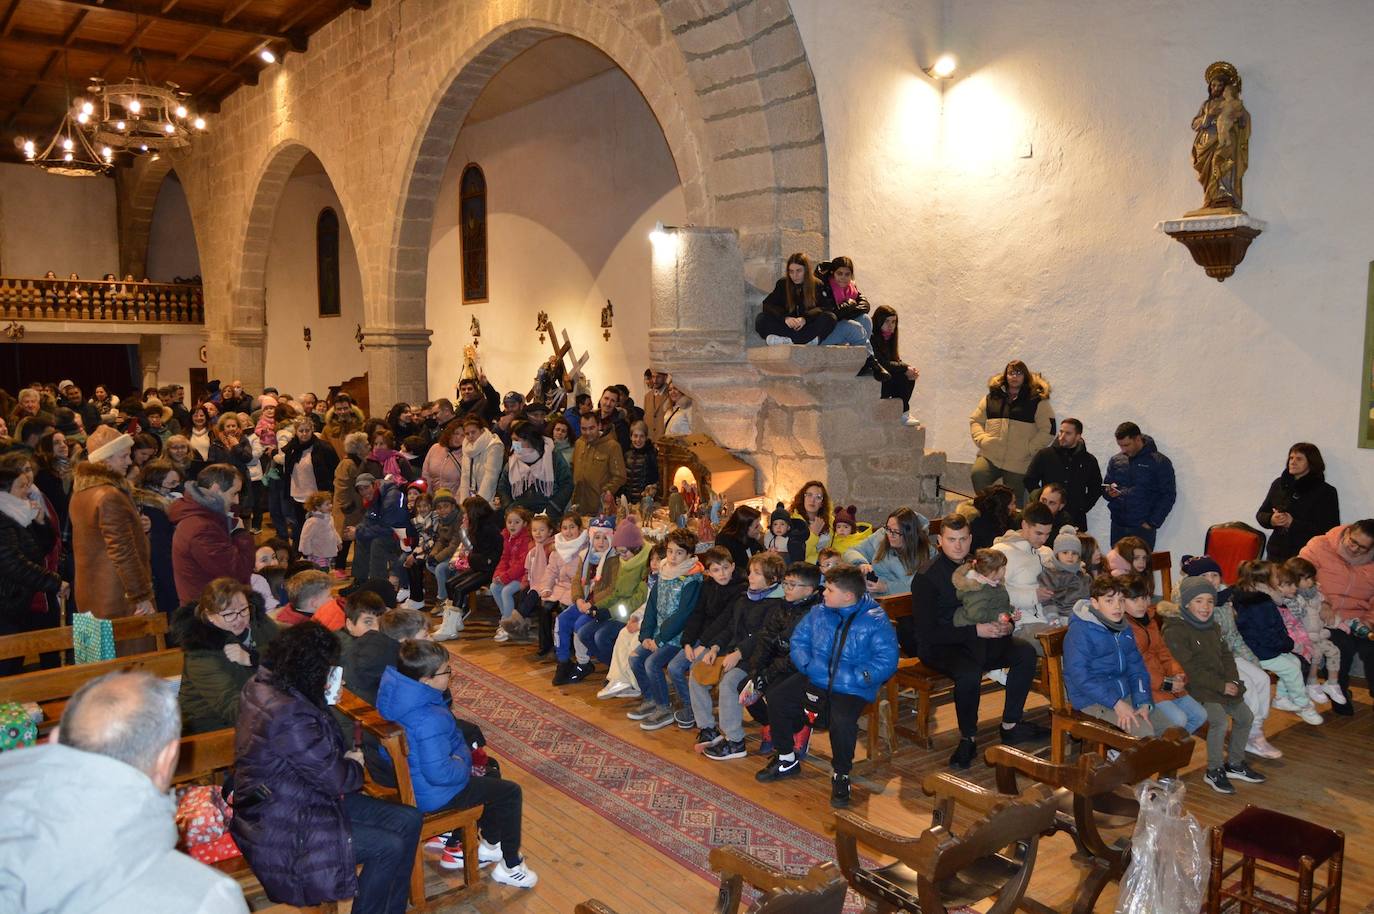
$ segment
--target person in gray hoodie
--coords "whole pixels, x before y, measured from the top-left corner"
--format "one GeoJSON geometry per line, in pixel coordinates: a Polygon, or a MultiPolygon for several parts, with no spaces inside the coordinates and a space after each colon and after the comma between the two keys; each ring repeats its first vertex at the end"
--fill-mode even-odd
{"type": "Polygon", "coordinates": [[[92,680],[77,691],[65,708],[54,742],[0,755],[0,792],[6,811],[0,823],[0,911],[39,911],[51,914],[244,914],[249,910],[237,882],[177,850],[176,808],[169,789],[179,756],[181,719],[174,687],[146,672],[115,672],[92,680]]]}

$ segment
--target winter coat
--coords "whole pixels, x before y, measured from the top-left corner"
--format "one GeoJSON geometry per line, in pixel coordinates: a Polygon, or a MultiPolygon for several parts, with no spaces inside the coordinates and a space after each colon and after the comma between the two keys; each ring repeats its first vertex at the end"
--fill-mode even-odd
{"type": "Polygon", "coordinates": [[[1106,501],[1114,523],[1127,527],[1137,527],[1146,523],[1157,530],[1162,526],[1175,503],[1177,493],[1174,468],[1169,458],[1159,452],[1153,437],[1144,436],[1144,446],[1135,456],[1129,458],[1123,453],[1117,453],[1110,458],[1104,480],[1108,484],[1116,484],[1121,494],[1106,501]]]}
{"type": "Polygon", "coordinates": [[[1081,601],[1074,609],[1064,641],[1063,670],[1067,694],[1071,705],[1079,711],[1095,704],[1111,709],[1123,697],[1136,708],[1152,705],[1150,676],[1138,650],[1135,637],[1129,629],[1131,623],[1123,618],[1128,628],[1120,632],[1111,631],[1091,612],[1089,601],[1081,601]]]}
{"type": "Polygon", "coordinates": [[[5,797],[5,815],[0,818],[0,911],[67,914],[248,914],[241,887],[232,879],[179,850],[173,795],[158,789],[146,774],[123,762],[104,755],[47,742],[0,756],[0,796],[5,797]]]}
{"type": "Polygon", "coordinates": [[[609,612],[612,618],[620,618],[614,611],[619,606],[623,606],[628,611],[633,611],[646,603],[648,590],[647,579],[648,562],[652,546],[646,543],[639,552],[627,560],[619,561],[619,567],[611,591],[603,601],[596,604],[598,608],[609,612]]]}
{"type": "Polygon", "coordinates": [[[70,512],[76,602],[81,609],[100,618],[115,618],[130,615],[138,603],[152,600],[154,596],[150,567],[149,544],[126,480],[103,464],[84,460],[75,467],[70,512]]]}
{"type": "Polygon", "coordinates": [[[1080,600],[1089,598],[1091,578],[1081,567],[1066,569],[1059,565],[1056,558],[1044,560],[1044,568],[1039,579],[1040,584],[1055,592],[1050,600],[1042,603],[1042,610],[1048,619],[1053,614],[1066,620],[1080,600]]]}
{"type": "Polygon", "coordinates": [[[1017,625],[1048,622],[1038,597],[1039,579],[1046,565],[1054,561],[1047,547],[1033,548],[1019,531],[1010,531],[996,540],[992,548],[1004,554],[1007,558],[1005,584],[1011,603],[1023,615],[1017,625]]]}
{"type": "Polygon", "coordinates": [[[335,475],[340,462],[339,456],[327,441],[317,435],[304,444],[293,435],[282,451],[284,459],[282,466],[288,493],[293,472],[296,466],[308,451],[310,458],[310,464],[314,475],[316,492],[333,492],[335,475]]]}
{"type": "Polygon", "coordinates": [[[791,660],[790,647],[791,637],[796,627],[821,601],[823,595],[818,591],[802,601],[794,602],[783,600],[771,607],[753,642],[753,648],[745,657],[743,664],[748,673],[763,687],[779,682],[797,671],[791,660]]]}
{"type": "Polygon", "coordinates": [[[379,685],[384,671],[397,663],[401,643],[376,630],[365,633],[356,639],[348,656],[342,659],[344,685],[353,693],[374,707],[377,706],[379,685]]]}
{"type": "Polygon", "coordinates": [[[1232,594],[1236,626],[1246,644],[1261,662],[1292,652],[1294,647],[1275,602],[1269,594],[1263,591],[1236,591],[1232,594]]]}
{"type": "Polygon", "coordinates": [[[698,602],[704,576],[698,563],[695,570],[672,580],[659,579],[650,590],[640,631],[640,641],[650,639],[660,646],[680,646],[683,628],[694,611],[698,602]]]}
{"type": "Polygon", "coordinates": [[[449,489],[456,496],[460,489],[462,473],[461,448],[452,450],[442,443],[437,443],[428,448],[422,465],[421,476],[427,481],[431,495],[442,488],[449,489]]]}
{"type": "Polygon", "coordinates": [[[1018,397],[1014,400],[1009,398],[1004,375],[999,375],[989,379],[989,389],[970,416],[970,433],[980,456],[999,468],[1014,473],[1025,473],[1037,452],[1050,443],[1054,433],[1054,411],[1049,401],[1051,385],[1038,374],[1033,374],[1024,384],[1018,397]]]}
{"type": "Polygon", "coordinates": [[[623,454],[620,445],[614,436],[604,434],[592,442],[580,437],[574,446],[573,469],[573,495],[570,509],[582,515],[595,515],[600,511],[602,492],[618,492],[625,484],[627,478],[623,454]]]}
{"type": "Polygon", "coordinates": [[[708,575],[703,577],[700,592],[695,609],[682,630],[682,645],[709,646],[710,642],[703,640],[703,636],[713,631],[730,616],[735,600],[744,593],[749,583],[737,565],[735,574],[727,584],[721,585],[708,575]]]}
{"type": "Polygon", "coordinates": [[[752,599],[746,587],[734,597],[727,611],[719,615],[715,623],[701,635],[696,643],[704,647],[717,647],[720,657],[738,650],[742,661],[752,655],[756,641],[769,614],[782,604],[783,587],[779,584],[769,589],[760,599],[752,599]]]}
{"type": "Polygon", "coordinates": [[[528,588],[543,598],[551,591],[554,583],[554,576],[550,561],[553,551],[552,537],[542,545],[533,544],[526,557],[524,573],[528,588]]]}
{"type": "Polygon", "coordinates": [[[647,485],[657,485],[659,481],[658,456],[657,450],[651,441],[647,441],[642,448],[631,447],[623,452],[626,474],[626,482],[618,494],[626,497],[633,503],[638,503],[647,485]]]}
{"type": "MultiPolygon", "coordinates": [[[[843,553],[842,561],[855,564],[869,564],[879,579],[887,585],[887,590],[881,595],[887,597],[909,593],[912,576],[918,569],[907,568],[898,554],[889,549],[881,559],[875,560],[879,547],[886,541],[886,526],[877,530],[860,545],[843,553]]],[[[922,529],[928,528],[928,520],[922,516],[918,515],[922,529]]]]}
{"type": "Polygon", "coordinates": [[[1127,615],[1128,628],[1134,635],[1137,648],[1148,672],[1152,699],[1155,704],[1175,699],[1186,693],[1186,689],[1175,685],[1172,691],[1165,691],[1162,687],[1163,680],[1185,672],[1182,666],[1173,656],[1164,640],[1163,633],[1154,611],[1150,609],[1141,621],[1127,615]]]}
{"type": "Polygon", "coordinates": [[[484,430],[473,444],[464,442],[461,453],[462,473],[459,485],[453,494],[460,506],[465,499],[476,494],[491,504],[494,500],[498,480],[501,474],[505,457],[504,446],[498,437],[490,431],[484,430]]]}
{"type": "Polygon", "coordinates": [[[415,794],[415,805],[422,812],[430,812],[441,808],[466,787],[471,774],[471,751],[442,692],[398,672],[395,667],[388,667],[382,675],[377,697],[377,709],[384,718],[401,724],[407,736],[407,759],[415,794]]]}
{"type": "Polygon", "coordinates": [[[661,390],[651,388],[645,393],[643,405],[644,419],[648,428],[650,440],[655,441],[665,436],[666,418],[671,406],[666,387],[661,390]]]}
{"type": "Polygon", "coordinates": [[[460,419],[472,413],[482,416],[489,422],[494,422],[501,414],[501,395],[488,381],[479,382],[480,394],[472,401],[457,400],[454,404],[455,419],[460,419]]]}
{"type": "Polygon", "coordinates": [[[174,616],[172,626],[176,642],[184,652],[182,677],[178,693],[185,733],[192,734],[235,726],[238,715],[241,691],[258,667],[261,653],[279,631],[278,624],[266,616],[254,601],[250,601],[250,624],[243,637],[237,637],[211,623],[197,618],[194,605],[181,606],[174,616]],[[252,663],[247,666],[230,661],[224,652],[225,645],[239,643],[249,652],[252,663]]]}
{"type": "Polygon", "coordinates": [[[356,539],[363,542],[392,539],[396,538],[396,528],[410,529],[410,516],[405,504],[405,491],[399,486],[390,482],[383,482],[378,490],[378,494],[367,507],[363,518],[356,531],[356,539]]]}
{"type": "Polygon", "coordinates": [[[252,535],[245,529],[233,530],[233,517],[224,512],[222,500],[192,481],[184,486],[185,497],[177,501],[169,508],[168,517],[176,525],[172,545],[172,558],[178,598],[181,604],[195,603],[210,582],[217,578],[228,577],[248,585],[253,570],[255,547],[252,535]]]}
{"type": "Polygon", "coordinates": [[[952,581],[961,606],[954,612],[953,625],[964,626],[996,622],[1004,615],[1010,616],[1013,610],[1008,592],[1004,586],[987,584],[970,576],[972,563],[964,563],[953,573],[952,581]]]}
{"type": "Polygon", "coordinates": [[[344,439],[349,433],[362,431],[366,420],[361,410],[356,406],[351,405],[347,411],[341,412],[331,408],[325,413],[323,435],[334,448],[341,458],[347,457],[343,450],[344,439]]]}
{"type": "Polygon", "coordinates": [[[270,799],[247,807],[237,806],[231,825],[232,835],[271,902],[306,906],[353,897],[358,892],[351,832],[341,796],[358,791],[363,783],[363,766],[345,756],[346,746],[338,727],[328,712],[288,686],[277,682],[268,668],[261,668],[244,687],[235,741],[235,795],[245,796],[261,784],[271,791],[270,799]]]}
{"type": "Polygon", "coordinates": [[[57,594],[62,582],[58,574],[47,570],[43,562],[55,542],[56,532],[45,522],[34,521],[27,526],[22,526],[7,514],[0,512],[0,635],[30,630],[32,626],[25,617],[31,614],[31,606],[35,593],[57,594]]]}
{"type": "Polygon", "coordinates": [[[502,535],[505,527],[500,513],[493,513],[489,519],[475,531],[467,531],[472,548],[468,556],[469,568],[474,571],[489,575],[493,573],[503,554],[504,542],[502,535]]]}
{"type": "Polygon", "coordinates": [[[795,667],[816,687],[859,697],[871,703],[875,698],[879,689],[896,671],[899,655],[898,643],[894,629],[884,610],[866,593],[854,605],[833,609],[820,602],[797,625],[790,640],[790,656],[795,667]],[[846,622],[850,626],[841,646],[836,643],[846,622]]]}
{"type": "Polygon", "coordinates": [[[435,521],[429,555],[429,560],[435,564],[450,561],[461,542],[462,518],[461,511],[455,510],[446,520],[435,512],[435,521]]]}
{"type": "Polygon", "coordinates": [[[1261,527],[1271,530],[1266,548],[1269,561],[1281,562],[1297,554],[1310,539],[1323,534],[1340,524],[1338,491],[1324,479],[1324,473],[1311,472],[1300,478],[1295,478],[1286,469],[1272,483],[1266,496],[1256,514],[1256,518],[1261,527]],[[1286,528],[1275,528],[1272,522],[1272,514],[1277,511],[1292,515],[1292,524],[1286,528]]]}
{"type": "Polygon", "coordinates": [[[1036,452],[1025,473],[1024,485],[1028,492],[1040,489],[1048,483],[1055,482],[1064,485],[1067,493],[1066,506],[1076,521],[1083,521],[1102,496],[1102,472],[1097,458],[1088,451],[1081,439],[1073,449],[1066,449],[1052,443],[1036,452]]]}
{"type": "Polygon", "coordinates": [[[356,526],[362,521],[366,506],[354,483],[361,472],[359,463],[352,456],[344,456],[337,465],[333,480],[332,514],[336,529],[341,535],[347,526],[356,526]]]}
{"type": "Polygon", "coordinates": [[[1322,621],[1320,613],[1323,600],[1320,588],[1314,587],[1309,590],[1299,590],[1289,605],[1294,615],[1301,623],[1313,643],[1330,640],[1330,631],[1322,621]]]}
{"type": "Polygon", "coordinates": [[[147,534],[149,540],[151,569],[157,610],[171,615],[181,604],[176,588],[173,554],[174,526],[169,516],[170,507],[176,501],[151,490],[139,488],[133,490],[132,495],[141,515],[149,520],[150,526],[147,534]]]}
{"type": "Polygon", "coordinates": [[[952,579],[959,566],[941,552],[926,570],[913,576],[911,583],[912,609],[910,631],[918,646],[918,655],[924,662],[938,664],[939,660],[955,652],[973,660],[978,639],[975,626],[955,626],[953,618],[960,604],[952,579]]]}
{"type": "Polygon", "coordinates": [[[1319,589],[1337,614],[1338,619],[1359,619],[1367,623],[1374,623],[1374,613],[1371,609],[1371,602],[1374,598],[1374,551],[1352,558],[1346,556],[1340,549],[1340,542],[1346,527],[1340,526],[1311,539],[1298,553],[1317,568],[1319,589]]]}
{"type": "Polygon", "coordinates": [[[1200,630],[1180,617],[1161,612],[1163,635],[1170,652],[1187,674],[1189,692],[1198,702],[1227,704],[1244,699],[1245,688],[1237,670],[1235,658],[1224,644],[1220,627],[1216,624],[1200,630]],[[1238,685],[1238,693],[1232,697],[1225,694],[1225,687],[1229,682],[1238,685]]]}
{"type": "Polygon", "coordinates": [[[566,510],[573,493],[573,474],[571,466],[571,451],[560,451],[549,438],[544,446],[555,451],[552,459],[553,473],[552,491],[546,495],[533,485],[528,487],[518,496],[514,495],[511,487],[509,469],[512,460],[520,459],[512,456],[503,464],[497,486],[497,493],[504,509],[508,510],[513,507],[524,507],[533,514],[543,513],[553,517],[561,516],[566,510]]]}
{"type": "Polygon", "coordinates": [[[805,307],[804,296],[799,289],[795,294],[796,306],[789,308],[787,294],[788,277],[784,276],[777,281],[773,289],[762,302],[762,311],[780,318],[803,317],[808,321],[827,313],[838,318],[836,306],[828,282],[817,282],[814,305],[810,308],[805,307]]]}
{"type": "Polygon", "coordinates": [[[571,558],[564,559],[556,546],[549,556],[549,570],[553,583],[551,592],[547,599],[563,606],[572,605],[572,583],[574,576],[579,573],[587,545],[584,543],[571,558]]]}
{"type": "Polygon", "coordinates": [[[323,514],[312,513],[307,516],[301,529],[299,547],[300,554],[309,558],[335,557],[342,544],[342,540],[330,517],[323,514]]]}
{"type": "Polygon", "coordinates": [[[207,464],[223,463],[232,466],[238,471],[245,487],[250,484],[250,464],[254,463],[253,447],[248,435],[241,435],[238,441],[232,445],[225,442],[217,435],[212,435],[207,456],[207,464]]]}
{"type": "Polygon", "coordinates": [[[604,609],[603,603],[608,605],[620,567],[619,555],[612,549],[608,549],[607,553],[599,560],[606,565],[601,571],[600,577],[592,582],[598,568],[587,564],[588,553],[584,551],[580,556],[578,564],[573,568],[570,580],[570,606],[581,600],[586,600],[595,607],[604,609]]]}
{"type": "Polygon", "coordinates": [[[503,528],[500,535],[503,543],[501,557],[493,573],[493,579],[508,583],[519,580],[522,587],[527,586],[526,569],[526,559],[533,545],[533,540],[527,524],[513,539],[508,530],[503,528]]]}

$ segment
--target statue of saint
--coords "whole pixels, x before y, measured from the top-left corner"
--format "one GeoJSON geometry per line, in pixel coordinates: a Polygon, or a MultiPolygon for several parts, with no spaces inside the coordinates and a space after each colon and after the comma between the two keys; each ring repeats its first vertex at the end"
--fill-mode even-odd
{"type": "Polygon", "coordinates": [[[1204,207],[1189,214],[1194,215],[1222,212],[1242,212],[1242,178],[1248,166],[1248,151],[1251,128],[1251,119],[1241,100],[1241,79],[1235,67],[1226,61],[1212,63],[1205,72],[1209,95],[1192,121],[1195,137],[1192,150],[1193,165],[1204,191],[1204,207]]]}

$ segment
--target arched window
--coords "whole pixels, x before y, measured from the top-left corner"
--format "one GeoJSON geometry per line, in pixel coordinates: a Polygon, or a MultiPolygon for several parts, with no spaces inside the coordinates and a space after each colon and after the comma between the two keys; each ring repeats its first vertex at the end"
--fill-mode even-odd
{"type": "Polygon", "coordinates": [[[460,234],[462,269],[462,300],[464,304],[485,302],[489,299],[487,248],[487,188],[484,175],[480,167],[474,163],[464,167],[460,183],[460,234]]]}
{"type": "Polygon", "coordinates": [[[317,219],[316,252],[318,307],[320,317],[339,316],[341,312],[340,291],[340,229],[338,217],[333,208],[322,209],[317,219]]]}

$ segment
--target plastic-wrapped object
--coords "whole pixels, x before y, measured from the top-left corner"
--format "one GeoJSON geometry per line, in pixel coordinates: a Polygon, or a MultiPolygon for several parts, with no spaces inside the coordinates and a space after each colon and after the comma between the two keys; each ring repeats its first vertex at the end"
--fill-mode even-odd
{"type": "Polygon", "coordinates": [[[1201,909],[1205,884],[1208,876],[1205,832],[1192,815],[1183,810],[1184,784],[1174,779],[1142,781],[1136,792],[1140,810],[1132,840],[1131,857],[1123,877],[1116,910],[1117,914],[1196,914],[1201,909]]]}

